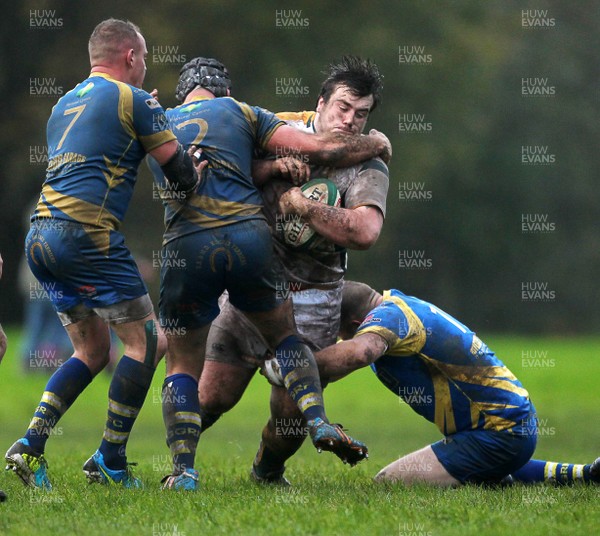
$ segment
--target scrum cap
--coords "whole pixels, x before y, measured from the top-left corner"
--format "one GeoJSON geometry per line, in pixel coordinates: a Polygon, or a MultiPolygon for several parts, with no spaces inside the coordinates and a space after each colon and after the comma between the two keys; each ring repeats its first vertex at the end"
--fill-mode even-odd
{"type": "Polygon", "coordinates": [[[227,96],[227,90],[231,88],[231,82],[227,68],[222,63],[215,59],[211,58],[198,57],[189,61],[182,67],[175,95],[179,102],[183,102],[186,97],[195,87],[199,86],[208,90],[218,97],[227,96]]]}

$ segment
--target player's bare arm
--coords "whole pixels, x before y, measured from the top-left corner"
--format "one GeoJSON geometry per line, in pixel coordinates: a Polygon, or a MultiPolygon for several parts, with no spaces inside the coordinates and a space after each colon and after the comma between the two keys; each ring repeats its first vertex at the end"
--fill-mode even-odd
{"type": "Polygon", "coordinates": [[[383,214],[379,208],[371,206],[362,206],[350,209],[334,207],[309,199],[303,195],[300,188],[292,188],[282,195],[279,202],[281,212],[285,215],[294,214],[301,216],[318,234],[340,246],[357,250],[365,250],[372,246],[378,239],[384,220],[383,214]]]}
{"type": "Polygon", "coordinates": [[[380,335],[373,333],[364,333],[350,340],[340,342],[324,349],[316,353],[315,356],[321,377],[331,381],[335,381],[358,369],[368,366],[374,362],[385,353],[388,347],[387,343],[380,335]]]}
{"type": "Polygon", "coordinates": [[[270,159],[254,160],[252,164],[252,174],[254,185],[259,188],[265,184],[269,179],[279,179],[287,181],[296,186],[302,185],[310,179],[310,167],[301,159],[290,156],[286,156],[281,158],[270,159]]]}
{"type": "Polygon", "coordinates": [[[283,148],[307,155],[310,163],[320,165],[340,167],[349,167],[365,160],[379,156],[387,163],[391,159],[392,149],[389,140],[383,133],[372,129],[368,136],[358,135],[349,135],[337,133],[315,134],[304,133],[288,125],[283,125],[275,130],[265,148],[275,154],[283,148]]]}

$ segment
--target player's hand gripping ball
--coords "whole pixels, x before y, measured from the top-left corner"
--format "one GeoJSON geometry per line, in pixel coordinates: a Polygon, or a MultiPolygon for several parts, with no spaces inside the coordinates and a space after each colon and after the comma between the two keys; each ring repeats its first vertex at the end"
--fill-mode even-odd
{"type": "MultiPolygon", "coordinates": [[[[283,236],[285,243],[294,248],[309,250],[318,246],[322,241],[322,237],[311,228],[308,223],[304,222],[299,216],[291,215],[286,215],[283,225],[283,236]]],[[[308,199],[334,207],[341,207],[341,198],[338,190],[335,184],[328,179],[322,178],[311,180],[301,187],[302,193],[308,199]]]]}

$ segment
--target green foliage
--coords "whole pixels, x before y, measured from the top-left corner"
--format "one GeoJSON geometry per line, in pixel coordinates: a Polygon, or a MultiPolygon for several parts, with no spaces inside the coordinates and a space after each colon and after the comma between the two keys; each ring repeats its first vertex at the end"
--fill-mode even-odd
{"type": "MultiPolygon", "coordinates": [[[[595,274],[600,268],[600,236],[597,230],[598,109],[597,84],[599,9],[590,1],[570,3],[548,0],[541,6],[509,0],[369,2],[368,8],[356,0],[342,4],[297,2],[291,7],[272,0],[256,4],[234,0],[219,2],[166,1],[150,6],[141,2],[36,2],[28,0],[9,12],[3,38],[9,52],[0,63],[6,116],[0,138],[3,149],[3,194],[0,199],[0,248],[7,264],[0,308],[0,319],[6,322],[21,318],[15,281],[25,230],[21,223],[27,206],[38,194],[44,173],[43,165],[31,163],[30,148],[44,144],[45,123],[55,99],[29,95],[30,79],[47,76],[66,91],[88,73],[86,42],[95,23],[110,16],[128,18],[139,24],[146,37],[149,51],[146,89],[158,88],[163,105],[175,105],[173,94],[181,62],[161,60],[161,47],[176,47],[176,56],[216,56],[231,69],[236,98],[277,111],[314,107],[325,64],[347,52],[376,60],[385,76],[384,103],[373,114],[369,125],[388,133],[394,148],[387,218],[382,235],[370,253],[351,252],[350,276],[383,288],[395,286],[435,302],[475,326],[502,331],[591,332],[600,322],[595,274]],[[65,21],[59,30],[30,29],[31,10],[51,9],[65,21]],[[556,297],[550,302],[522,301],[521,288],[526,281],[546,284],[556,297]],[[400,251],[422,251],[431,262],[429,270],[399,269],[398,256],[400,251]],[[550,165],[523,165],[520,155],[524,146],[545,147],[555,158],[550,165]],[[545,78],[556,93],[548,97],[523,97],[522,78],[545,78]],[[422,133],[400,132],[399,114],[422,114],[433,129],[422,133]],[[555,226],[553,232],[522,233],[521,220],[527,213],[544,217],[555,226]],[[422,183],[432,197],[427,201],[400,201],[400,184],[422,183]],[[299,78],[309,94],[292,97],[277,94],[277,78],[299,78]],[[399,62],[399,46],[422,47],[432,61],[413,64],[399,62]],[[522,12],[545,9],[552,27],[524,28],[522,12]],[[278,10],[299,10],[304,25],[294,28],[278,26],[278,10]]],[[[162,213],[159,201],[152,200],[150,174],[144,168],[124,229],[136,256],[150,258],[160,245],[162,213]]],[[[156,298],[156,281],[151,285],[156,298]]]]}

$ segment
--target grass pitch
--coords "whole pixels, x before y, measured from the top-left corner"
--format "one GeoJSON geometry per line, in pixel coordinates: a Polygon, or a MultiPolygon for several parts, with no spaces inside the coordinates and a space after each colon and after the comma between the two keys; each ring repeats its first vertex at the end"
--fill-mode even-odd
{"type": "MultiPolygon", "coordinates": [[[[369,370],[359,371],[325,390],[329,418],[342,422],[351,434],[369,444],[370,460],[350,469],[329,453],[318,454],[308,442],[290,462],[286,473],[294,488],[285,490],[256,486],[247,477],[268,412],[268,386],[262,376],[254,379],[241,403],[202,437],[197,456],[202,490],[193,494],[160,492],[159,481],[170,469],[160,408],[160,387],[165,368],[161,365],[129,443],[129,460],[139,462],[137,472],[146,485],[141,492],[87,485],[80,467],[99,444],[105,419],[108,375],[99,376],[57,425],[55,435],[49,439],[46,454],[54,490],[50,493],[29,490],[12,474],[2,473],[0,483],[9,500],[0,504],[0,534],[190,536],[197,534],[290,534],[434,536],[439,535],[510,535],[595,534],[600,526],[599,486],[556,487],[544,485],[493,490],[470,486],[450,490],[372,484],[371,477],[383,466],[398,457],[440,438],[436,428],[415,414],[379,383],[369,370]]],[[[600,455],[598,392],[600,338],[547,339],[488,336],[483,338],[525,385],[538,409],[540,436],[535,458],[588,463],[600,455]]],[[[4,452],[24,431],[48,379],[42,374],[24,374],[17,358],[19,332],[9,330],[9,351],[0,368],[0,449],[4,452]]]]}

